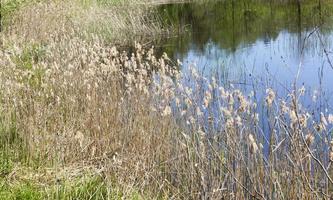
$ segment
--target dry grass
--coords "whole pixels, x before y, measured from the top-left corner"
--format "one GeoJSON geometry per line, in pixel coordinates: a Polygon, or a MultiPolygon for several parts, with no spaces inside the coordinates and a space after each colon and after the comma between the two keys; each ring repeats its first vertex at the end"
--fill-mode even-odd
{"type": "MultiPolygon", "coordinates": [[[[106,43],[104,38],[92,37],[87,39],[81,35],[90,34],[86,27],[90,20],[79,21],[80,11],[90,16],[94,15],[89,8],[78,11],[71,6],[61,9],[55,3],[37,4],[35,12],[29,6],[18,12],[17,23],[13,24],[3,35],[4,46],[1,50],[0,61],[0,125],[1,175],[8,181],[32,180],[39,185],[53,185],[58,180],[87,175],[97,175],[103,180],[103,184],[94,184],[89,188],[104,188],[98,197],[90,195],[95,198],[112,198],[113,193],[104,191],[116,184],[123,198],[133,198],[133,191],[138,191],[140,197],[159,199],[170,198],[183,199],[329,199],[332,194],[332,171],[330,167],[332,159],[331,126],[333,122],[332,116],[327,113],[310,115],[301,105],[300,99],[304,94],[303,89],[294,88],[287,98],[278,97],[272,89],[267,90],[265,105],[259,105],[256,96],[252,94],[247,95],[236,89],[226,90],[214,78],[207,80],[193,68],[190,74],[182,74],[177,70],[178,66],[164,55],[156,59],[153,49],[147,50],[136,44],[135,52],[120,52],[106,43]],[[65,13],[73,15],[74,23],[66,21],[65,13]],[[264,134],[261,124],[265,124],[270,130],[264,134]],[[87,30],[79,34],[74,30],[87,30]],[[21,16],[32,16],[28,20],[21,16]],[[184,80],[192,80],[190,85],[184,80]]],[[[47,198],[57,198],[52,191],[46,190],[47,198]]],[[[61,197],[73,198],[74,192],[61,197]]],[[[94,18],[103,21],[96,13],[94,18]]]]}
{"type": "Polygon", "coordinates": [[[133,44],[134,39],[143,43],[151,41],[155,37],[159,37],[162,35],[166,35],[173,29],[170,27],[165,27],[153,8],[147,4],[134,1],[127,1],[121,2],[88,0],[84,1],[77,0],[71,1],[66,0],[56,1],[44,0],[35,2],[23,1],[20,3],[11,3],[16,6],[8,5],[8,14],[4,16],[5,32],[10,35],[16,44],[20,41],[24,43],[33,41],[46,42],[53,41],[58,38],[78,36],[86,40],[97,37],[106,41],[123,45],[133,44]]]}

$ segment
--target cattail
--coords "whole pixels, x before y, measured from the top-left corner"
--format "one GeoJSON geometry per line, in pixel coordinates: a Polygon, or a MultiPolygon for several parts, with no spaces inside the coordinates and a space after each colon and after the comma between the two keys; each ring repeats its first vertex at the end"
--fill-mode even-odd
{"type": "Polygon", "coordinates": [[[313,143],[314,139],[314,136],[310,133],[308,134],[307,134],[305,139],[308,146],[309,146],[313,143]]]}
{"type": "Polygon", "coordinates": [[[300,125],[302,128],[306,128],[307,127],[308,115],[306,114],[302,114],[300,117],[299,121],[300,125]]]}
{"type": "Polygon", "coordinates": [[[239,110],[240,112],[244,112],[249,105],[249,104],[245,98],[240,92],[238,95],[239,106],[239,110]]]}
{"type": "Polygon", "coordinates": [[[242,121],[241,117],[237,115],[235,119],[235,122],[237,126],[242,126],[242,121]]]}
{"type": "Polygon", "coordinates": [[[271,107],[272,104],[275,98],[275,94],[273,90],[270,88],[266,90],[267,97],[266,98],[266,104],[269,106],[267,107],[271,107]]]}
{"type": "Polygon", "coordinates": [[[206,91],[204,99],[204,107],[207,108],[212,98],[211,92],[210,91],[206,91]]]}
{"type": "Polygon", "coordinates": [[[162,114],[162,116],[169,116],[170,115],[172,111],[171,112],[171,107],[170,106],[166,106],[163,111],[162,114]]]}
{"type": "Polygon", "coordinates": [[[292,124],[295,124],[296,123],[298,119],[295,111],[294,110],[290,110],[289,112],[289,116],[292,124]]]}
{"type": "Polygon", "coordinates": [[[177,60],[177,65],[180,66],[184,64],[178,59],[177,60]]]}
{"type": "Polygon", "coordinates": [[[252,134],[251,135],[250,133],[248,137],[250,142],[254,142],[254,138],[252,134]]]}
{"type": "Polygon", "coordinates": [[[212,88],[217,88],[218,86],[217,82],[215,78],[216,77],[212,77],[212,88]]]}
{"type": "Polygon", "coordinates": [[[256,143],[253,135],[251,134],[249,134],[250,149],[250,153],[252,154],[256,154],[258,150],[258,147],[256,143]]]}
{"type": "Polygon", "coordinates": [[[192,100],[188,98],[185,98],[185,103],[187,107],[191,107],[192,103],[192,100]]]}
{"type": "Polygon", "coordinates": [[[288,109],[287,105],[285,101],[281,101],[280,106],[280,108],[283,114],[287,114],[289,111],[289,107],[288,109]]]}
{"type": "Polygon", "coordinates": [[[325,130],[325,128],[323,124],[324,123],[318,123],[320,124],[315,124],[314,127],[317,132],[323,132],[321,131],[325,130]]]}
{"type": "Polygon", "coordinates": [[[81,148],[83,148],[84,142],[84,138],[85,140],[83,133],[79,131],[78,130],[74,138],[78,141],[81,148]]]}
{"type": "Polygon", "coordinates": [[[223,107],[219,109],[222,111],[222,112],[225,118],[231,118],[232,117],[232,113],[227,109],[223,107]]]}
{"type": "Polygon", "coordinates": [[[233,128],[234,126],[234,119],[232,118],[228,118],[225,124],[226,128],[233,128]]]}
{"type": "Polygon", "coordinates": [[[331,114],[329,114],[328,119],[328,123],[333,124],[333,115],[331,114]]]}
{"type": "Polygon", "coordinates": [[[226,100],[229,95],[228,92],[227,93],[223,87],[221,87],[219,88],[220,94],[223,100],[226,100]]]}

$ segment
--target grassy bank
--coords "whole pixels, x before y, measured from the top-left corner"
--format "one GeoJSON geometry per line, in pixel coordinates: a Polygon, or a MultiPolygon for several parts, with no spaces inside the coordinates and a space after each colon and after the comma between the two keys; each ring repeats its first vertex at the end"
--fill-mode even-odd
{"type": "Polygon", "coordinates": [[[153,7],[143,1],[128,0],[124,1],[116,1],[82,0],[68,1],[64,0],[60,1],[40,0],[33,1],[17,0],[6,0],[2,6],[2,19],[4,32],[11,36],[15,43],[23,42],[24,43],[34,41],[47,43],[56,39],[72,37],[79,37],[85,40],[90,40],[96,37],[108,43],[117,44],[122,46],[132,44],[136,40],[142,43],[150,42],[155,37],[160,37],[168,34],[173,29],[164,25],[159,18],[153,7]]]}
{"type": "Polygon", "coordinates": [[[289,96],[281,96],[269,88],[259,88],[251,93],[244,94],[236,88],[226,89],[217,84],[221,81],[213,77],[208,80],[193,68],[190,74],[181,74],[177,69],[182,66],[165,55],[156,57],[153,49],[144,48],[137,43],[132,51],[120,51],[112,45],[141,36],[151,36],[151,31],[163,32],[159,25],[152,27],[146,10],[127,9],[122,3],[102,4],[95,2],[44,1],[39,3],[25,5],[16,10],[1,36],[3,43],[0,58],[0,187],[0,197],[4,199],[313,199],[330,198],[333,192],[331,163],[333,158],[332,128],[333,116],[328,112],[319,112],[306,109],[302,104],[303,97],[309,93],[303,88],[290,88],[289,96]],[[264,97],[256,96],[260,91],[265,93],[264,97]],[[258,104],[258,98],[263,98],[264,104],[258,104]],[[192,80],[191,85],[185,80],[192,80]],[[262,124],[269,128],[264,130],[262,124]]]}
{"type": "Polygon", "coordinates": [[[300,100],[304,94],[303,89],[295,90],[287,98],[278,97],[271,89],[267,90],[266,105],[258,105],[255,94],[244,95],[238,90],[226,90],[218,86],[214,80],[205,80],[193,69],[190,75],[179,74],[167,57],[155,58],[152,50],[146,51],[138,46],[133,55],[128,57],[127,53],[121,53],[112,47],[108,47],[97,41],[88,43],[76,38],[62,43],[55,43],[44,51],[39,47],[13,50],[2,54],[1,89],[1,162],[4,194],[40,196],[56,199],[57,187],[70,187],[59,197],[73,199],[78,192],[84,198],[107,199],[118,198],[114,193],[114,187],[120,196],[126,198],[162,199],[167,198],[187,199],[210,198],[216,199],[223,198],[291,198],[309,199],[327,197],[332,193],[332,186],[330,181],[331,131],[332,116],[327,113],[313,114],[302,107],[300,100]],[[88,176],[99,181],[91,185],[88,178],[88,186],[80,182],[88,176]],[[194,80],[193,87],[189,87],[182,82],[183,78],[194,80]],[[266,123],[269,128],[269,135],[264,132],[260,123],[266,123]],[[258,106],[265,110],[259,115],[258,106]],[[89,186],[91,190],[82,189],[89,186]]]}

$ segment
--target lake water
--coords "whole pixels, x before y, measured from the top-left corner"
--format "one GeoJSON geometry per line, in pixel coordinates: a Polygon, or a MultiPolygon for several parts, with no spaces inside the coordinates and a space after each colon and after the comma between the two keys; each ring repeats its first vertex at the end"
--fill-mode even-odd
{"type": "Polygon", "coordinates": [[[304,85],[311,92],[322,91],[327,102],[332,103],[333,69],[328,60],[333,58],[332,52],[333,44],[333,3],[314,1],[304,2],[300,7],[296,4],[276,3],[264,3],[255,1],[243,0],[231,0],[200,3],[167,4],[159,6],[159,11],[164,17],[166,23],[173,24],[181,32],[176,36],[156,42],[157,49],[167,53],[171,58],[180,60],[183,64],[181,71],[188,73],[189,66],[194,66],[205,76],[210,77],[212,73],[219,74],[221,84],[228,85],[232,84],[237,87],[252,88],[254,84],[263,88],[272,87],[282,95],[287,93],[299,73],[297,81],[298,86],[304,85]]]}

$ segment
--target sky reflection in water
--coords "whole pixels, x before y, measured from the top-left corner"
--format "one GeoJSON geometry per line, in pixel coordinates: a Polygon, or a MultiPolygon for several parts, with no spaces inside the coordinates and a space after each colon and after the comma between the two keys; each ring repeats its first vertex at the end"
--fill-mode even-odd
{"type": "Polygon", "coordinates": [[[272,87],[282,95],[287,93],[286,88],[291,89],[300,66],[300,72],[297,84],[300,88],[303,84],[311,92],[321,90],[325,91],[325,96],[332,101],[330,96],[333,91],[333,71],[323,50],[326,49],[331,57],[330,51],[333,43],[333,25],[332,21],[333,5],[319,5],[313,2],[306,3],[300,8],[293,4],[280,4],[254,3],[248,4],[243,1],[224,1],[204,4],[180,4],[164,5],[159,8],[165,15],[166,21],[180,27],[188,27],[187,33],[168,39],[157,42],[158,50],[166,52],[174,59],[179,59],[183,64],[181,71],[186,74],[189,66],[194,64],[197,69],[208,78],[213,74],[218,73],[222,85],[227,86],[232,84],[236,87],[241,87],[245,90],[252,90],[254,82],[257,88],[263,88],[272,87]],[[307,36],[320,25],[319,30],[309,37],[307,36]]]}

